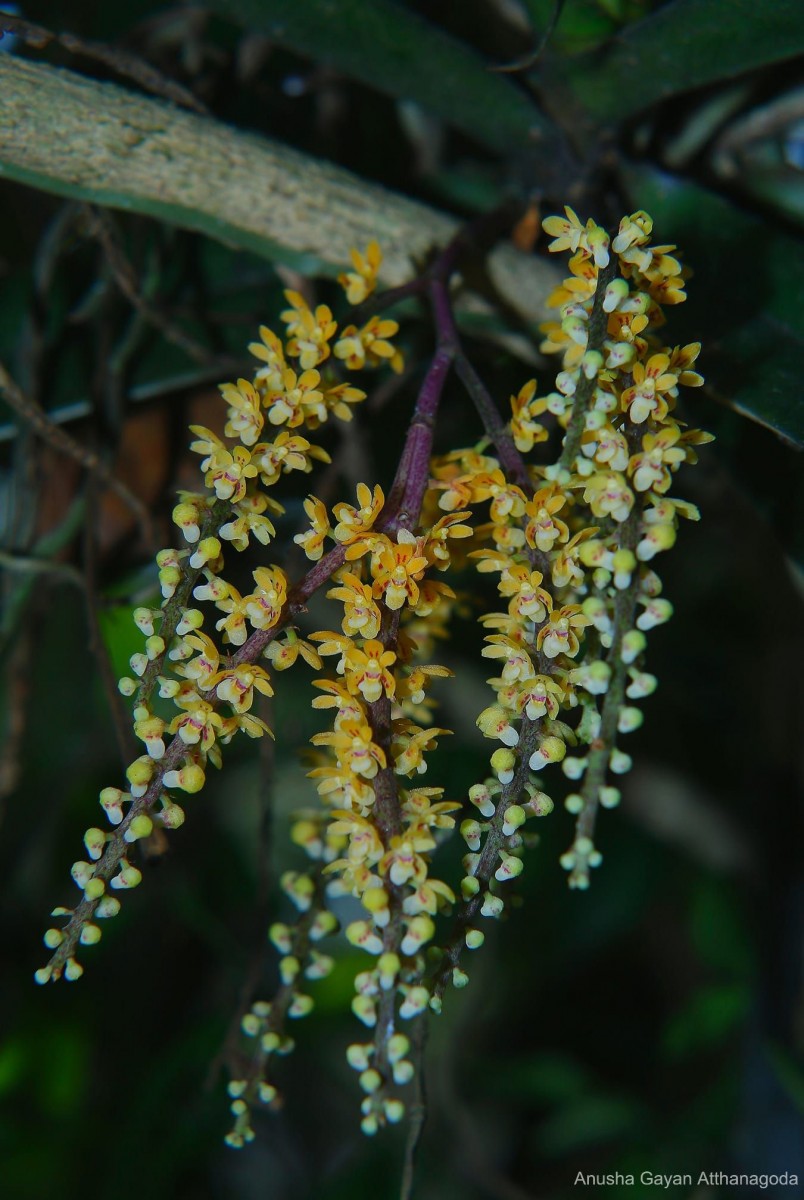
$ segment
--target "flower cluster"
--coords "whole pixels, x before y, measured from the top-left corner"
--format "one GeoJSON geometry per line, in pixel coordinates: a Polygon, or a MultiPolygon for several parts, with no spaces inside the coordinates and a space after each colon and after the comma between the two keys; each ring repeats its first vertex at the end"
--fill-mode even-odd
{"type": "MultiPolygon", "coordinates": [[[[314,709],[331,712],[331,728],[312,737],[319,757],[311,772],[328,818],[309,813],[295,823],[291,836],[315,864],[311,873],[293,876],[294,903],[303,909],[310,896],[323,893],[330,904],[347,895],[359,899],[363,914],[346,924],[345,938],[375,961],[357,974],[352,1009],[358,1019],[377,1034],[372,1042],[350,1045],[347,1059],[359,1072],[364,1098],[362,1126],[366,1133],[402,1118],[406,1106],[397,1091],[413,1077],[409,1035],[397,1027],[424,1012],[431,996],[424,984],[424,950],[435,934],[435,917],[456,902],[451,887],[430,873],[430,861],[442,831],[453,829],[460,802],[442,800],[443,788],[417,785],[427,768],[427,755],[449,731],[433,725],[427,689],[433,679],[452,674],[446,667],[423,661],[426,642],[418,643],[414,629],[450,606],[455,593],[432,575],[450,567],[452,544],[473,534],[460,512],[436,519],[435,524],[412,533],[388,504],[381,488],[358,484],[355,504],[338,503],[330,515],[322,501],[312,495],[305,506],[311,527],[295,538],[314,562],[322,557],[326,538],[343,551],[344,563],[334,572],[327,596],[338,604],[340,630],[319,630],[308,635],[323,659],[333,659],[334,672],[315,681],[314,709]]],[[[263,1087],[276,1088],[265,1076],[265,1041],[277,1050],[288,1043],[277,1015],[304,1016],[314,1002],[295,987],[308,973],[291,939],[303,939],[305,918],[293,934],[281,927],[280,997],[258,1004],[260,1041],[247,1077],[237,1081],[235,1140],[247,1136],[248,1102],[263,1087]]],[[[416,520],[409,504],[404,510],[409,524],[416,520]]],[[[255,1030],[253,1009],[246,1021],[255,1030]]]]}
{"type": "Polygon", "coordinates": [[[322,694],[313,701],[315,707],[332,710],[332,729],[314,736],[313,744],[325,748],[326,756],[311,772],[324,803],[332,807],[328,837],[342,843],[338,856],[325,867],[329,896],[350,895],[360,899],[364,915],[346,925],[346,939],[372,956],[376,963],[357,975],[352,1009],[360,1021],[378,1034],[373,1042],[349,1046],[349,1063],[361,1072],[364,1132],[373,1133],[380,1124],[401,1120],[405,1104],[392,1089],[410,1081],[414,1066],[406,1056],[410,1038],[396,1027],[423,1012],[430,997],[423,985],[424,949],[434,936],[436,915],[456,901],[451,887],[430,873],[430,862],[440,831],[452,829],[460,803],[442,800],[442,788],[415,786],[427,769],[427,755],[449,731],[431,724],[426,692],[431,680],[451,674],[445,667],[422,662],[419,646],[407,629],[453,600],[452,590],[431,575],[449,566],[451,541],[472,535],[458,513],[414,534],[389,519],[382,490],[358,486],[357,506],[337,505],[332,536],[345,546],[345,563],[328,595],[341,606],[340,630],[312,634],[322,656],[335,660],[335,677],[315,681],[322,694]]]}
{"type": "MultiPolygon", "coordinates": [[[[284,339],[265,326],[249,349],[259,363],[252,378],[220,386],[227,413],[223,439],[205,427],[193,426],[192,450],[200,455],[205,491],[182,493],[172,515],[185,546],[164,549],[156,556],[162,606],[137,608],[132,616],[145,639],[143,650],[130,658],[131,675],[120,680],[120,691],[133,700],[133,730],[144,751],[127,766],[127,788],[104,787],[99,799],[111,829],[88,828],[84,840],[87,856],[73,864],[72,877],[83,895],[75,908],[59,907],[52,914],[67,921],[46,931],[45,945],[54,952],[49,964],[36,972],[37,982],[79,978],[83,969],[76,956],[77,947],[101,940],[100,920],[118,914],[120,892],[138,886],[142,873],[130,859],[135,843],[150,836],[155,828],[177,829],[186,815],[176,796],[201,791],[209,765],[221,767],[221,750],[239,731],[254,739],[271,731],[253,710],[256,694],[273,695],[270,675],[260,658],[282,671],[300,657],[317,668],[321,662],[314,649],[288,629],[281,640],[277,636],[293,613],[286,575],[279,566],[259,566],[253,573],[253,587],[244,595],[225,574],[224,547],[243,552],[253,539],[265,547],[276,537],[271,517],[284,511],[272,493],[282,476],[294,471],[309,473],[316,462],[329,462],[328,454],[305,437],[333,416],[347,422],[365,393],[340,377],[332,362],[348,361],[352,370],[389,361],[398,369],[401,361],[389,340],[397,331],[397,323],[373,318],[360,329],[350,325],[340,333],[327,305],[311,308],[297,292],[288,291],[284,339]]],[[[360,269],[364,296],[372,289],[382,257],[374,243],[360,269]]]]}
{"type": "MultiPolygon", "coordinates": [[[[501,611],[486,613],[481,622],[489,630],[483,655],[493,661],[500,673],[489,680],[496,697],[476,721],[484,736],[501,743],[491,756],[491,775],[469,792],[478,814],[460,827],[469,849],[462,892],[470,901],[464,918],[501,911],[495,891],[520,872],[523,840],[518,831],[528,816],[551,810],[553,802],[538,788],[544,768],[557,763],[574,786],[564,805],[577,819],[576,836],[561,860],[572,887],[587,888],[590,869],[603,861],[593,837],[597,808],[616,806],[621,794],[608,775],[621,776],[632,762],[616,740],[639,727],[643,715],[635,703],[653,692],[657,680],[643,669],[646,632],[672,615],[652,560],[674,544],[679,517],[697,519],[695,506],[667,495],[674,474],[710,436],[687,428],[673,415],[680,387],[703,383],[693,368],[701,346],[662,347],[655,334],[665,321],[661,305],[684,301],[684,273],[673,246],[651,246],[651,219],[641,211],[623,219],[614,238],[591,220],[584,226],[569,207],[565,217],[552,216],[543,221],[554,251],[571,249],[570,276],[549,298],[560,318],[544,326],[543,352],[563,356],[554,391],[540,396],[532,379],[511,400],[510,438],[520,453],[548,440],[550,415],[566,431],[558,461],[549,466],[523,466],[514,483],[488,449],[451,453],[434,470],[442,509],[490,503],[485,545],[472,553],[479,571],[497,576],[501,611]]],[[[454,946],[444,966],[455,960],[454,946]]]]}
{"type": "MultiPolygon", "coordinates": [[[[614,781],[632,762],[617,741],[641,725],[639,702],[657,686],[643,664],[647,632],[672,615],[653,561],[674,544],[679,518],[698,519],[695,507],[668,494],[677,471],[709,436],[686,427],[675,414],[680,388],[703,382],[694,369],[700,346],[662,346],[663,307],[684,300],[684,271],[672,245],[651,246],[652,220],[641,211],[623,219],[615,235],[567,210],[544,221],[553,251],[570,250],[569,276],[550,299],[558,317],[544,326],[543,352],[562,356],[554,390],[541,396],[533,379],[510,398],[511,419],[504,423],[464,358],[458,371],[481,411],[489,435],[480,444],[432,458],[433,429],[445,377],[463,353],[451,315],[448,284],[460,238],[421,277],[436,316],[439,343],[418,397],[391,488],[360,481],[353,500],[328,505],[313,493],[304,502],[307,524],[293,539],[312,566],[294,586],[280,565],[258,565],[243,592],[224,573],[224,549],[273,544],[279,504],[272,491],[289,472],[309,473],[329,456],[307,438],[332,416],[347,421],[364,394],[338,373],[383,365],[399,370],[395,321],[376,315],[340,331],[327,305],[311,308],[299,293],[288,291],[284,338],[261,327],[253,378],[221,386],[228,413],[223,436],[193,425],[205,490],[181,495],[173,515],[185,544],[157,555],[163,604],[134,613],[146,642],[119,686],[134,702],[134,732],[145,750],[127,769],[128,789],[105,788],[100,798],[112,831],[92,827],[85,836],[88,857],[72,867],[82,898],[44,938],[54,955],[36,979],[78,978],[77,946],[99,940],[98,920],[118,912],[116,892],[137,886],[141,871],[129,858],[132,843],[185,820],[176,794],[199,792],[210,764],[221,767],[221,748],[239,732],[255,738],[271,732],[254,709],[256,698],[273,694],[275,676],[302,659],[316,672],[313,705],[329,722],[312,740],[318,807],[296,815],[290,836],[307,861],[280,879],[294,916],[271,927],[270,938],[279,955],[279,986],[272,999],[253,1001],[240,1022],[246,1045],[229,1088],[235,1122],[227,1142],[238,1147],[253,1138],[251,1107],[279,1103],[273,1060],[294,1048],[287,1024],[315,1007],[307,985],[328,975],[334,960],[319,942],[339,932],[366,956],[356,977],[352,1011],[369,1034],[348,1047],[347,1059],[359,1075],[364,1133],[401,1120],[406,1110],[404,1090],[416,1074],[414,1043],[426,1010],[439,1011],[445,987],[467,984],[462,955],[483,945],[483,919],[500,917],[530,840],[524,826],[555,807],[541,780],[562,771],[572,787],[563,804],[577,820],[573,841],[561,859],[573,887],[584,889],[602,857],[594,842],[596,814],[621,799],[614,781]],[[449,797],[425,775],[431,754],[450,731],[438,725],[430,684],[452,672],[431,660],[457,602],[444,577],[472,569],[496,580],[495,608],[481,616],[493,695],[476,720],[481,734],[495,743],[487,775],[463,797],[449,797]],[[435,872],[434,853],[458,822],[467,850],[455,889],[435,872]],[[322,586],[331,605],[331,627],[301,633],[289,623],[322,586]],[[530,463],[524,455],[560,441],[553,462],[530,463]]],[[[373,242],[340,279],[350,302],[362,304],[374,288],[382,256],[373,242]]]]}
{"type": "MultiPolygon", "coordinates": [[[[225,1140],[230,1147],[240,1148],[255,1137],[250,1114],[254,1105],[276,1107],[280,1102],[278,1089],[271,1079],[273,1057],[292,1053],[295,1039],[287,1032],[286,1021],[303,1018],[315,1007],[312,997],[302,989],[304,982],[325,979],[334,966],[333,958],[318,948],[320,942],[338,930],[338,920],[323,904],[320,870],[312,874],[288,870],[281,876],[281,887],[297,916],[293,924],[274,922],[269,929],[269,938],[278,955],[280,983],[271,1001],[255,1001],[241,1018],[241,1029],[249,1050],[245,1058],[245,1071],[234,1074],[228,1086],[234,1123],[225,1140]]],[[[292,830],[293,840],[304,848],[312,859],[320,859],[324,852],[320,813],[296,821],[292,830]]]]}

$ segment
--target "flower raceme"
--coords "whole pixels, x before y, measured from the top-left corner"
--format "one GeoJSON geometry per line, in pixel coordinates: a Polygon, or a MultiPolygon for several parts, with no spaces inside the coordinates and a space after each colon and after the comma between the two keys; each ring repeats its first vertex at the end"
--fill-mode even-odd
{"type": "MultiPolygon", "coordinates": [[[[273,491],[290,472],[310,473],[330,457],[307,438],[332,418],[347,422],[364,395],[342,373],[400,364],[396,322],[378,314],[340,329],[330,308],[288,291],[283,337],[263,325],[250,349],[258,364],[252,376],[220,387],[227,413],[223,439],[203,426],[192,427],[204,488],[181,495],[173,516],[184,546],[162,550],[157,559],[162,604],[134,611],[146,643],[119,686],[133,700],[134,732],[145,750],[127,769],[127,788],[105,788],[100,799],[111,829],[86,831],[86,855],[71,871],[82,896],[76,907],[54,910],[65,923],[44,935],[52,956],[36,980],[79,978],[78,948],[100,940],[100,921],[119,911],[118,893],[140,884],[131,846],[159,827],[175,830],[185,819],[178,795],[197,793],[237,732],[256,739],[271,730],[252,710],[258,695],[273,696],[276,675],[302,661],[317,673],[312,705],[329,723],[313,740],[311,779],[320,804],[295,818],[290,837],[308,864],[287,867],[280,884],[295,917],[270,927],[281,981],[271,1001],[255,1001],[241,1019],[249,1069],[230,1083],[233,1147],[252,1139],[252,1107],[278,1103],[273,1060],[293,1048],[287,1024],[315,1007],[305,984],[326,977],[334,961],[319,945],[339,931],[330,906],[346,894],[362,904],[343,937],[367,956],[356,980],[352,1011],[368,1036],[347,1049],[362,1090],[362,1129],[368,1134],[405,1116],[404,1090],[414,1076],[413,1033],[427,1010],[439,1011],[445,989],[469,981],[460,959],[484,942],[483,923],[499,917],[524,865],[528,821],[554,809],[541,779],[569,780],[564,806],[576,818],[573,840],[561,859],[572,887],[584,889],[603,857],[595,844],[596,816],[621,798],[612,778],[627,771],[631,761],[618,742],[642,723],[638,703],[657,686],[644,667],[646,633],[672,615],[654,561],[675,543],[679,518],[698,519],[694,506],[668,495],[676,473],[710,437],[687,427],[675,415],[680,389],[702,383],[694,368],[700,346],[662,346],[663,307],[684,300],[684,272],[673,246],[651,246],[652,220],[642,211],[624,218],[614,236],[569,210],[544,222],[552,251],[570,251],[569,276],[550,298],[558,318],[545,324],[542,350],[561,359],[553,390],[541,395],[534,379],[510,399],[510,418],[477,444],[432,457],[432,432],[443,376],[435,366],[424,380],[392,489],[364,481],[331,509],[313,493],[303,502],[307,525],[293,540],[312,566],[294,586],[280,564],[258,565],[244,595],[227,575],[225,558],[256,543],[269,548],[277,535],[271,519],[283,511],[273,491]],[[495,580],[497,600],[480,619],[486,634],[482,655],[494,665],[489,703],[476,719],[480,736],[493,742],[487,773],[464,797],[448,797],[427,778],[430,757],[450,731],[437,725],[431,684],[453,672],[430,660],[460,601],[444,577],[474,570],[495,580]],[[433,855],[457,826],[467,848],[461,878],[452,886],[433,872],[433,855]],[[322,585],[332,609],[331,627],[302,635],[292,622],[322,585]],[[558,428],[562,446],[554,461],[530,461],[558,428]]],[[[382,255],[374,242],[339,279],[350,303],[363,305],[374,290],[382,255]]],[[[431,268],[421,288],[440,286],[431,268]]]]}
{"type": "MultiPolygon", "coordinates": [[[[272,695],[269,671],[256,660],[264,656],[276,671],[288,668],[299,657],[317,669],[321,661],[312,647],[289,628],[281,641],[273,638],[288,621],[288,581],[281,567],[259,566],[253,573],[254,589],[243,595],[225,575],[224,547],[243,552],[253,540],[267,547],[277,534],[270,517],[284,512],[272,489],[290,472],[310,473],[315,463],[328,463],[328,453],[305,437],[330,419],[351,420],[353,406],[366,395],[326,365],[332,354],[347,358],[352,335],[337,337],[338,327],[326,305],[312,310],[298,293],[288,291],[284,338],[262,326],[259,340],[248,347],[259,363],[253,377],[220,386],[226,408],[225,441],[205,427],[193,425],[191,449],[200,455],[204,490],[182,494],[172,516],[186,547],[165,549],[156,557],[163,604],[157,609],[137,608],[134,621],[146,636],[145,651],[131,657],[132,676],[120,680],[121,691],[134,699],[134,733],[148,751],[128,767],[129,790],[105,789],[100,798],[115,831],[94,838],[91,864],[77,863],[72,874],[84,892],[76,909],[58,909],[67,926],[49,930],[45,942],[54,952],[51,962],[37,973],[38,980],[79,978],[82,970],[75,953],[94,917],[114,916],[119,905],[107,891],[137,885],[140,873],[126,866],[118,872],[127,845],[144,836],[145,821],[176,829],[184,817],[174,793],[200,791],[209,764],[221,765],[221,749],[238,731],[257,738],[270,730],[251,710],[256,693],[272,695]],[[158,699],[170,702],[179,711],[166,721],[153,710],[158,699]],[[218,612],[212,633],[201,628],[210,624],[209,607],[218,612]],[[252,652],[247,643],[259,633],[259,646],[252,652]]],[[[356,264],[364,296],[372,290],[381,257],[375,244],[356,264]]],[[[316,530],[317,509],[310,509],[315,534],[303,546],[313,559],[330,525],[316,530]]],[[[382,334],[387,340],[397,332],[397,324],[384,321],[382,334]]]]}

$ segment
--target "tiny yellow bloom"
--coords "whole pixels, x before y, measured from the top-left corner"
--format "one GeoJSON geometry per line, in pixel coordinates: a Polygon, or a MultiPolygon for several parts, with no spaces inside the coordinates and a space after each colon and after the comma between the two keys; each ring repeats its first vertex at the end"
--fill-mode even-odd
{"type": "Polygon", "coordinates": [[[373,490],[364,483],[358,483],[356,491],[357,497],[357,507],[342,502],[334,506],[333,513],[338,523],[333,531],[335,539],[343,544],[349,544],[359,535],[371,529],[384,505],[385,498],[381,487],[376,484],[373,490]]]}
{"type": "Polygon", "coordinates": [[[339,274],[338,281],[345,290],[349,304],[354,305],[362,303],[376,288],[377,275],[382,262],[382,254],[377,241],[371,241],[368,245],[365,256],[354,248],[350,251],[350,255],[354,271],[339,274]]]}
{"type": "Polygon", "coordinates": [[[382,598],[387,606],[393,610],[398,610],[407,602],[414,606],[419,598],[418,582],[421,578],[427,565],[427,559],[418,553],[418,548],[415,542],[400,541],[395,543],[386,538],[377,556],[376,569],[372,563],[373,587],[373,595],[377,598],[382,598]]]}
{"type": "Polygon", "coordinates": [[[563,653],[573,658],[578,652],[580,645],[576,630],[582,629],[593,622],[586,616],[578,605],[565,605],[550,614],[549,621],[541,628],[537,637],[537,647],[549,658],[554,658],[563,653]]]}
{"type": "Polygon", "coordinates": [[[261,389],[274,391],[281,388],[283,373],[287,365],[281,340],[267,326],[260,326],[259,330],[261,341],[250,343],[248,347],[249,352],[266,365],[258,369],[254,376],[255,382],[261,389]]]}
{"type": "Polygon", "coordinates": [[[317,561],[322,557],[325,538],[331,531],[329,516],[323,502],[311,494],[304,502],[304,509],[310,521],[310,529],[294,536],[294,542],[302,547],[307,557],[312,561],[317,561]]]}
{"type": "Polygon", "coordinates": [[[334,355],[344,361],[350,370],[360,370],[366,367],[377,367],[387,361],[396,372],[402,371],[402,357],[389,340],[398,332],[399,327],[396,321],[374,316],[360,329],[353,325],[344,329],[334,348],[334,355]]]}
{"type": "Polygon", "coordinates": [[[254,689],[267,696],[274,695],[267,672],[256,664],[242,664],[237,667],[226,669],[215,674],[209,682],[209,688],[215,687],[218,699],[229,703],[236,713],[246,713],[252,706],[254,689]]]}
{"type": "Polygon", "coordinates": [[[349,635],[359,635],[368,638],[376,637],[379,631],[381,620],[380,610],[374,602],[372,585],[363,583],[356,575],[345,571],[338,578],[338,586],[328,591],[327,597],[340,600],[344,604],[343,631],[349,635]]]}
{"type": "Polygon", "coordinates": [[[328,306],[319,304],[313,312],[299,293],[288,289],[284,294],[291,307],[281,314],[281,318],[287,325],[288,340],[287,347],[287,354],[292,357],[298,357],[302,370],[306,372],[323,363],[330,355],[330,341],[337,331],[337,324],[332,318],[332,313],[328,306]]]}
{"type": "Polygon", "coordinates": [[[261,409],[261,396],[248,380],[240,378],[236,384],[226,383],[219,386],[224,400],[228,403],[228,420],[224,431],[227,437],[239,438],[245,446],[252,446],[260,436],[264,421],[261,409]]]}
{"type": "Polygon", "coordinates": [[[248,619],[254,628],[264,630],[270,628],[278,622],[287,596],[287,578],[281,569],[275,566],[271,568],[259,567],[252,573],[257,587],[255,592],[244,598],[243,603],[248,619]]]}
{"type": "Polygon", "coordinates": [[[564,206],[565,218],[555,215],[545,218],[542,222],[543,229],[553,239],[548,246],[548,251],[555,252],[570,250],[574,255],[580,244],[584,231],[584,227],[574,210],[568,206],[564,206]]]}

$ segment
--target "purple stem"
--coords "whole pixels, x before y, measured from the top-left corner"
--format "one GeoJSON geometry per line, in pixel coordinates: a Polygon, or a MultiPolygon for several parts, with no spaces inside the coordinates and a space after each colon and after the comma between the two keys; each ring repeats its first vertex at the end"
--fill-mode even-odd
{"type": "Polygon", "coordinates": [[[487,434],[494,444],[500,464],[503,468],[508,479],[527,492],[532,492],[533,486],[527,467],[513,440],[510,430],[474,367],[461,348],[456,360],[456,371],[477,410],[487,434]]]}
{"type": "Polygon", "coordinates": [[[430,465],[435,418],[443,388],[453,361],[454,353],[450,348],[438,347],[421,389],[392,487],[388,498],[385,519],[378,523],[378,528],[391,535],[399,528],[411,529],[418,521],[423,499],[430,477],[430,465]]]}

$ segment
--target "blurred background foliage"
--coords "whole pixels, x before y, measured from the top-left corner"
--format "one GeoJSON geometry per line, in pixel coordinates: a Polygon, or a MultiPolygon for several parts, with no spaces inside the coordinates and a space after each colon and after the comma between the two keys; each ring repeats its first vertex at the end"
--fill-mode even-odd
{"type": "MultiPolygon", "coordinates": [[[[701,339],[707,387],[688,402],[687,417],[718,435],[701,468],[679,486],[704,512],[662,567],[677,617],[651,639],[650,665],[662,685],[637,736],[623,807],[600,825],[605,862],[589,894],[569,894],[558,862],[571,822],[560,810],[540,827],[541,841],[522,877],[521,904],[472,963],[471,983],[431,1026],[427,1083],[430,1106],[414,1194],[422,1199],[569,1197],[576,1172],[697,1172],[702,1169],[804,1172],[801,932],[801,612],[804,293],[804,10],[798,0],[461,0],[214,0],[194,6],[31,0],[18,15],[77,42],[36,44],[17,27],[0,50],[137,88],[97,46],[123,51],[183,86],[216,119],[269,136],[462,217],[489,207],[514,190],[548,213],[565,202],[609,225],[636,207],[651,211],[660,240],[679,243],[695,272],[686,306],[673,314],[669,340],[701,339]]],[[[9,409],[0,412],[2,503],[2,948],[0,1075],[2,1192],[13,1200],[49,1197],[381,1200],[398,1194],[403,1133],[367,1142],[357,1130],[358,1093],[342,1053],[356,1032],[348,1008],[353,960],[317,987],[317,1008],[285,1069],[286,1109],[261,1121],[257,1143],[242,1153],[226,1150],[225,1044],[275,900],[271,863],[289,858],[285,816],[311,798],[297,754],[316,727],[304,681],[277,689],[275,755],[237,750],[216,785],[188,806],[188,823],[148,865],[146,885],[123,909],[77,987],[33,988],[45,913],[68,897],[67,871],[98,794],[121,770],[109,682],[136,648],[130,610],[156,591],[151,552],[166,541],[175,488],[194,484],[185,435],[187,421],[216,422],[216,382],[237,372],[258,323],[274,321],[284,286],[300,282],[287,267],[137,214],[137,199],[104,214],[17,183],[0,181],[0,358],[50,424],[98,457],[140,502],[135,511],[9,409]]],[[[395,449],[372,431],[404,426],[429,335],[411,313],[402,326],[410,372],[373,393],[353,429],[327,437],[338,464],[331,501],[369,467],[387,483],[395,449]]],[[[466,623],[449,655],[463,683],[443,689],[444,723],[457,731],[432,770],[456,797],[484,772],[485,755],[473,728],[485,677],[468,597],[466,623]]],[[[535,370],[546,388],[551,369],[538,359],[536,319],[516,342],[498,340],[501,318],[487,318],[473,349],[501,403],[535,370]]],[[[458,393],[447,411],[442,447],[467,440],[458,393]]],[[[280,529],[284,553],[301,516],[301,487],[280,529]]],[[[705,1200],[729,1189],[675,1190],[705,1200]]]]}

